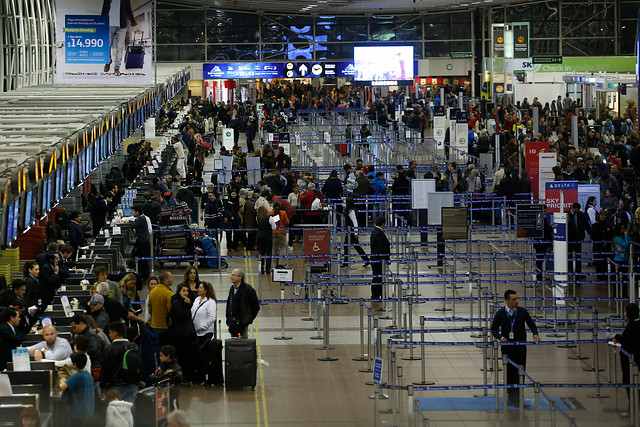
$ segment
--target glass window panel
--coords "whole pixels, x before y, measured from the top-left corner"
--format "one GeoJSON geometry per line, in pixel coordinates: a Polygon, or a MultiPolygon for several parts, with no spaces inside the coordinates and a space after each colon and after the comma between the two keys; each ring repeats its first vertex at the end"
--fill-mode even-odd
{"type": "Polygon", "coordinates": [[[375,16],[370,19],[370,25],[371,39],[381,41],[391,41],[414,40],[418,40],[422,38],[421,20],[417,17],[411,16],[375,16]]]}
{"type": "Polygon", "coordinates": [[[550,37],[558,34],[558,27],[559,21],[555,20],[556,21],[534,21],[530,23],[530,38],[537,38],[550,37]]]}
{"type": "Polygon", "coordinates": [[[311,42],[313,39],[313,18],[310,17],[298,16],[293,17],[285,15],[266,15],[262,17],[262,42],[273,43],[285,43],[291,40],[299,40],[304,38],[311,42]]]}
{"type": "Polygon", "coordinates": [[[316,18],[315,24],[316,26],[316,40],[322,42],[353,41],[363,41],[367,40],[368,35],[368,26],[366,18],[344,17],[321,16],[316,18]]]}
{"type": "Polygon", "coordinates": [[[424,23],[425,40],[440,40],[447,39],[451,38],[450,26],[449,22],[435,23],[424,23]]]}
{"type": "Polygon", "coordinates": [[[614,39],[593,39],[589,40],[588,47],[588,55],[595,56],[605,56],[614,54],[614,39]]]}
{"type": "Polygon", "coordinates": [[[559,55],[559,41],[556,39],[544,39],[542,40],[530,40],[530,43],[532,55],[559,55]]]}
{"type": "Polygon", "coordinates": [[[263,60],[282,60],[286,59],[287,45],[285,44],[266,44],[262,46],[262,52],[263,60]]]}
{"type": "Polygon", "coordinates": [[[471,42],[463,41],[442,41],[438,42],[424,42],[424,57],[449,57],[451,52],[471,52],[471,42]]]}
{"type": "Polygon", "coordinates": [[[504,8],[493,8],[491,9],[492,21],[494,23],[504,23],[504,8]]]}
{"type": "Polygon", "coordinates": [[[639,11],[640,11],[640,2],[636,1],[637,2],[621,2],[620,5],[620,16],[623,17],[628,17],[637,16],[639,11]]]}
{"type": "Polygon", "coordinates": [[[161,11],[157,11],[158,26],[158,43],[204,43],[204,23],[202,11],[161,11]]]}
{"type": "Polygon", "coordinates": [[[176,61],[204,61],[204,45],[157,45],[157,53],[158,61],[163,61],[167,62],[176,61]]]}
{"type": "Polygon", "coordinates": [[[514,6],[510,6],[506,8],[506,16],[507,22],[527,22],[531,20],[532,11],[531,10],[530,5],[518,5],[514,6]]]}
{"type": "Polygon", "coordinates": [[[207,49],[207,61],[257,61],[259,57],[258,45],[245,44],[247,45],[239,44],[234,45],[209,45],[207,49]]]}
{"type": "Polygon", "coordinates": [[[469,22],[463,23],[451,23],[451,39],[459,39],[470,38],[472,37],[471,32],[471,26],[469,22]]]}
{"type": "Polygon", "coordinates": [[[619,47],[621,55],[635,55],[635,46],[636,44],[635,35],[631,36],[619,37],[619,47]]]}
{"type": "Polygon", "coordinates": [[[353,60],[353,53],[354,43],[328,43],[324,46],[327,50],[317,51],[316,54],[317,59],[330,59],[349,60],[353,60]]]}
{"type": "Polygon", "coordinates": [[[207,39],[208,43],[254,43],[259,41],[259,18],[257,14],[231,12],[212,9],[207,10],[207,39]]]}

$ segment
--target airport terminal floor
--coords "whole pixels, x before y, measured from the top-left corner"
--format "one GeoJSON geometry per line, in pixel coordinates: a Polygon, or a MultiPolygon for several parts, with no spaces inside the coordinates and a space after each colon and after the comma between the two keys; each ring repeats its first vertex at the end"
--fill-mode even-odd
{"type": "MultiPolygon", "coordinates": [[[[192,386],[181,389],[180,405],[188,414],[192,426],[226,425],[241,426],[354,426],[391,425],[468,426],[526,425],[565,425],[596,426],[605,422],[613,426],[629,425],[630,420],[621,416],[628,403],[624,388],[594,388],[593,384],[620,380],[618,355],[611,353],[606,344],[607,332],[598,332],[598,355],[595,359],[593,343],[563,346],[561,341],[592,340],[592,327],[605,329],[606,323],[553,323],[554,315],[561,319],[564,312],[552,309],[546,301],[525,299],[551,296],[547,283],[533,281],[530,272],[531,260],[517,254],[527,253],[527,245],[508,236],[483,232],[472,235],[473,243],[447,243],[445,267],[438,267],[431,256],[436,250],[433,244],[420,248],[419,233],[408,233],[409,244],[425,259],[412,263],[392,264],[390,269],[400,277],[408,273],[420,276],[419,297],[430,301],[404,306],[405,322],[397,325],[374,306],[373,313],[382,332],[383,383],[406,386],[422,380],[443,387],[437,390],[414,391],[415,398],[427,398],[408,420],[408,390],[382,389],[384,393],[395,399],[373,399],[372,372],[361,372],[372,365],[367,358],[368,304],[362,317],[358,298],[370,298],[369,277],[357,286],[344,286],[341,298],[353,299],[347,304],[329,304],[330,315],[329,340],[331,361],[318,360],[326,355],[312,321],[306,320],[308,304],[288,303],[284,305],[285,334],[291,340],[275,340],[281,336],[281,305],[276,303],[264,304],[250,330],[250,337],[257,339],[259,364],[256,390],[225,391],[223,387],[192,386]],[[486,306],[464,299],[477,296],[477,286],[492,288],[499,306],[504,306],[503,293],[510,288],[518,292],[520,306],[527,307],[540,329],[541,344],[529,345],[526,369],[528,382],[550,384],[539,393],[532,387],[524,388],[524,409],[521,415],[517,408],[502,409],[503,390],[499,390],[500,410],[496,411],[497,404],[493,389],[472,389],[468,386],[494,383],[492,360],[482,360],[488,353],[474,343],[482,342],[481,334],[468,328],[485,326],[482,322],[470,323],[468,319],[486,317],[486,306]],[[389,377],[387,349],[390,327],[403,325],[430,331],[392,339],[432,342],[425,346],[415,345],[413,349],[394,344],[396,375],[401,366],[401,376],[389,377]],[[458,281],[456,289],[444,289],[450,279],[470,270],[479,274],[475,280],[458,281]],[[543,395],[537,421],[534,399],[539,394],[543,395]],[[564,387],[560,384],[592,384],[584,388],[564,387]],[[441,299],[444,295],[448,298],[444,312],[441,299]],[[549,328],[561,329],[555,337],[549,328]],[[420,316],[426,317],[424,328],[420,324],[420,316]],[[578,327],[581,332],[564,333],[578,327]],[[593,373],[595,363],[602,372],[593,373]],[[556,411],[551,410],[549,400],[553,401],[556,411]],[[355,361],[362,353],[365,361],[355,361]],[[412,355],[416,360],[405,360],[412,355]]],[[[256,288],[259,299],[280,299],[280,287],[269,275],[260,275],[257,252],[227,252],[225,238],[220,244],[230,267],[221,271],[200,268],[200,279],[212,281],[218,298],[224,300],[229,292],[231,270],[237,268],[245,269],[247,282],[256,288]]],[[[621,317],[613,305],[588,299],[608,296],[606,284],[575,286],[575,294],[585,300],[569,301],[569,318],[584,319],[621,317]]],[[[305,267],[303,257],[289,259],[297,280],[302,278],[305,267]]],[[[371,269],[358,263],[345,273],[353,277],[371,274],[371,269]]],[[[228,337],[224,323],[224,305],[218,305],[218,318],[223,319],[223,339],[228,337]]],[[[392,243],[401,234],[404,239],[407,233],[392,230],[387,232],[392,243]]],[[[293,287],[285,287],[285,298],[303,298],[293,295],[293,287]]],[[[293,255],[302,255],[302,243],[294,243],[293,255]]],[[[501,359],[498,363],[500,384],[504,374],[501,359]]],[[[172,272],[180,278],[186,264],[172,272]]],[[[361,243],[366,245],[369,236],[361,235],[361,243]]],[[[207,158],[207,171],[214,160],[207,158]]]]}

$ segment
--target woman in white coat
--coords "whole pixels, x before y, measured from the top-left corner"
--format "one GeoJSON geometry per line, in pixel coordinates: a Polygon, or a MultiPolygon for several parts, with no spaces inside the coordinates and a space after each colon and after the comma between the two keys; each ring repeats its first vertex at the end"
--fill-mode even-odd
{"type": "MultiPolygon", "coordinates": [[[[214,290],[211,284],[207,282],[201,282],[197,289],[197,297],[193,303],[191,310],[193,322],[196,332],[201,353],[201,365],[197,376],[200,381],[205,382],[205,376],[211,372],[212,365],[217,359],[216,354],[210,354],[213,348],[208,344],[215,336],[217,312],[217,301],[214,290]]],[[[213,379],[209,378],[207,382],[212,383],[213,379]]]]}

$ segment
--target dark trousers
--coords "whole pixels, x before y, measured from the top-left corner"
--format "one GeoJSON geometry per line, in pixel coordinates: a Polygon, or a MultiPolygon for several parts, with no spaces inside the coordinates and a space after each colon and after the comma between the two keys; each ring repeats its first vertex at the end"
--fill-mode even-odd
{"type": "MultiPolygon", "coordinates": [[[[353,245],[356,251],[361,257],[364,262],[367,263],[369,262],[369,259],[365,252],[360,245],[358,237],[356,237],[355,233],[350,233],[350,235],[346,238],[351,239],[345,243],[349,243],[353,245]]],[[[344,249],[345,254],[344,259],[345,264],[348,260],[349,246],[345,246],[344,249]]]]}
{"type": "Polygon", "coordinates": [[[247,152],[249,153],[253,153],[254,151],[253,138],[251,138],[247,137],[246,144],[247,142],[247,152]]]}
{"type": "Polygon", "coordinates": [[[582,269],[581,268],[581,254],[580,256],[581,248],[581,242],[577,243],[568,243],[569,268],[569,272],[576,273],[581,273],[582,269]],[[574,269],[574,261],[575,263],[575,272],[574,269]]]}
{"type": "MultiPolygon", "coordinates": [[[[371,291],[371,299],[378,299],[382,298],[382,285],[383,279],[380,277],[376,277],[372,280],[371,291]]],[[[372,270],[372,275],[382,275],[383,271],[384,261],[379,260],[371,262],[372,270]]]]}
{"type": "Polygon", "coordinates": [[[253,251],[256,245],[257,232],[255,231],[250,231],[248,232],[247,233],[247,237],[246,250],[249,251],[253,251]]]}
{"type": "Polygon", "coordinates": [[[261,257],[261,262],[260,269],[262,273],[268,273],[271,268],[272,258],[271,259],[272,251],[272,235],[269,235],[269,237],[258,236],[258,250],[261,257]]]}
{"type": "MultiPolygon", "coordinates": [[[[508,356],[512,361],[521,366],[526,370],[526,357],[527,351],[526,346],[502,346],[502,353],[508,356]]],[[[518,368],[509,363],[507,366],[507,384],[519,384],[520,378],[518,368]]],[[[508,404],[514,406],[519,405],[519,389],[507,389],[508,400],[508,404]]]]}
{"type": "MultiPolygon", "coordinates": [[[[137,250],[136,255],[139,257],[149,257],[151,252],[150,247],[150,241],[138,241],[136,244],[137,250]]],[[[139,267],[138,271],[144,281],[146,281],[150,275],[149,268],[148,260],[140,260],[139,258],[138,263],[139,267]]]]}

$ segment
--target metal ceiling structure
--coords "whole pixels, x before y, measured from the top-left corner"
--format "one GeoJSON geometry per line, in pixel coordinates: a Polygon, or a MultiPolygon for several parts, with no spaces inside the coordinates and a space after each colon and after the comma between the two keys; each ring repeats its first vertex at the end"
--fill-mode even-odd
{"type": "Polygon", "coordinates": [[[396,13],[419,12],[434,9],[441,9],[446,8],[451,9],[473,7],[502,3],[514,3],[514,0],[465,0],[457,1],[435,0],[311,0],[300,1],[280,0],[183,0],[179,1],[159,0],[159,5],[163,4],[184,7],[192,6],[251,12],[266,12],[291,14],[336,15],[386,13],[396,13]]]}

